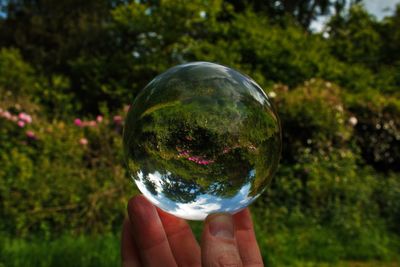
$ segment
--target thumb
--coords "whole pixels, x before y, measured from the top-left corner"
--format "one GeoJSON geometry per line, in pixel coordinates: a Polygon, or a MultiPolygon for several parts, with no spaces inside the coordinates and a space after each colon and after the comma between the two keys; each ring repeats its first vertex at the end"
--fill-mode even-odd
{"type": "Polygon", "coordinates": [[[242,266],[240,255],[236,243],[233,219],[230,214],[221,213],[219,214],[212,214],[207,217],[203,231],[201,248],[202,252],[202,263],[203,267],[212,267],[233,266],[238,267],[242,266]]]}

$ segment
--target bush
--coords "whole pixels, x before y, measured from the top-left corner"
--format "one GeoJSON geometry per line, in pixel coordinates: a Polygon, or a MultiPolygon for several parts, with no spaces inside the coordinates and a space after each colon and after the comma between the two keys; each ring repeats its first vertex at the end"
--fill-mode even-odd
{"type": "Polygon", "coordinates": [[[298,87],[293,90],[288,91],[287,87],[277,85],[274,89],[277,93],[276,103],[283,129],[283,153],[282,157],[284,162],[295,162],[297,158],[302,158],[305,150],[314,153],[327,153],[334,148],[342,148],[347,147],[352,131],[352,126],[348,122],[348,116],[344,108],[342,98],[342,93],[339,87],[329,82],[325,82],[321,80],[313,79],[298,87]]]}
{"type": "Polygon", "coordinates": [[[11,119],[0,118],[0,128],[2,141],[0,145],[0,158],[2,165],[0,172],[0,188],[1,202],[0,215],[3,219],[0,225],[2,230],[12,235],[23,236],[34,233],[47,236],[55,236],[63,232],[86,233],[95,233],[109,231],[119,226],[123,218],[123,211],[128,198],[135,190],[126,177],[122,163],[122,152],[119,121],[113,122],[110,117],[105,117],[102,122],[94,121],[73,125],[73,119],[68,122],[43,120],[40,116],[33,116],[32,123],[24,126],[19,125],[20,119],[13,121],[17,114],[13,114],[11,119]]]}
{"type": "Polygon", "coordinates": [[[354,139],[360,148],[363,157],[366,163],[372,165],[378,170],[387,172],[391,170],[394,171],[400,171],[400,167],[398,163],[400,160],[400,102],[397,98],[385,96],[374,91],[370,91],[362,94],[349,95],[346,100],[346,104],[348,109],[357,120],[357,124],[355,128],[355,132],[354,139]]]}
{"type": "MultiPolygon", "coordinates": [[[[260,231],[271,237],[266,240],[267,251],[264,256],[273,264],[281,260],[274,255],[289,255],[285,264],[293,263],[290,257],[310,260],[333,261],[345,258],[350,259],[391,259],[399,246],[391,244],[397,239],[393,235],[399,228],[398,186],[399,182],[398,173],[393,173],[388,177],[383,176],[368,165],[374,162],[364,160],[362,150],[369,146],[376,149],[377,144],[362,143],[360,137],[372,135],[368,131],[360,132],[357,127],[364,124],[364,119],[372,122],[377,114],[370,115],[357,106],[360,102],[368,105],[354,94],[350,94],[330,83],[319,80],[311,80],[291,91],[285,86],[277,85],[269,95],[275,96],[283,131],[283,158],[279,169],[271,185],[255,204],[257,217],[265,226],[258,226],[260,231]],[[391,233],[387,232],[387,226],[395,231],[391,233]],[[317,246],[323,246],[325,250],[319,250],[317,246]]],[[[378,96],[373,97],[376,108],[387,110],[386,106],[393,106],[394,100],[378,96]]],[[[396,152],[397,145],[389,148],[396,152]]],[[[391,112],[391,119],[396,120],[391,112]]],[[[383,162],[388,163],[387,157],[383,162]]]]}
{"type": "Polygon", "coordinates": [[[9,49],[5,48],[1,48],[0,51],[0,99],[9,98],[15,98],[21,95],[27,94],[32,87],[34,79],[34,72],[32,67],[27,63],[23,60],[18,50],[11,48],[9,49]]]}

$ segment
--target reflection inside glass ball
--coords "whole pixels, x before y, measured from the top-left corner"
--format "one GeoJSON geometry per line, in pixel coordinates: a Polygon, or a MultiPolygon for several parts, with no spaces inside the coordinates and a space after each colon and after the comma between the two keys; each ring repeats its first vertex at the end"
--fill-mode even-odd
{"type": "Polygon", "coordinates": [[[203,220],[209,213],[226,212],[234,213],[246,207],[258,197],[270,182],[279,162],[281,146],[281,132],[279,120],[268,98],[261,88],[251,79],[232,69],[216,64],[205,62],[194,62],[173,67],[151,81],[139,94],[134,101],[128,113],[123,137],[125,157],[129,172],[141,192],[155,205],[165,211],[181,218],[193,220],[203,220]]]}

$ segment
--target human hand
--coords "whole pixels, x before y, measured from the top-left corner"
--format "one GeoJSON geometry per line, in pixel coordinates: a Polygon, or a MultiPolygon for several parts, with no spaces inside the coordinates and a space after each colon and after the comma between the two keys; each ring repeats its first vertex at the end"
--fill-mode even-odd
{"type": "Polygon", "coordinates": [[[123,267],[135,267],[139,266],[154,267],[186,266],[201,267],[237,266],[252,267],[259,267],[263,265],[261,256],[255,236],[249,210],[246,209],[234,215],[224,214],[214,214],[207,217],[204,226],[201,245],[200,247],[186,221],[168,214],[157,208],[142,196],[135,196],[128,202],[128,217],[125,221],[123,226],[121,250],[123,267]]]}

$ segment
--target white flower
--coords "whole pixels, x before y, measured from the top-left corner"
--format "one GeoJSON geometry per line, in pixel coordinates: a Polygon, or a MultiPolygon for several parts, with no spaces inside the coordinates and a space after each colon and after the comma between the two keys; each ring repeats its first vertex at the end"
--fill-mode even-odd
{"type": "Polygon", "coordinates": [[[355,126],[358,122],[357,118],[353,116],[349,118],[349,123],[353,126],[355,126]]]}
{"type": "Polygon", "coordinates": [[[268,93],[268,95],[270,98],[274,98],[278,95],[273,91],[272,91],[268,93]]]}

